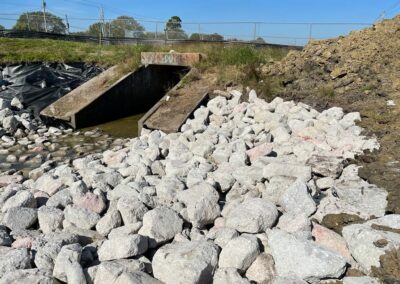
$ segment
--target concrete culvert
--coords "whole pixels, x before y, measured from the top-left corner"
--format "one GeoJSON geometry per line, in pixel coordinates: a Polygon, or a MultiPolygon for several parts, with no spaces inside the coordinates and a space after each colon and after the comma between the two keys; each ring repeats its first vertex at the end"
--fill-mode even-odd
{"type": "Polygon", "coordinates": [[[54,118],[65,122],[76,128],[82,128],[92,126],[145,112],[149,109],[166,94],[168,90],[175,86],[190,69],[184,66],[162,65],[149,65],[140,67],[135,71],[126,75],[110,86],[105,84],[117,69],[117,67],[111,68],[85,84],[76,89],[46,108],[41,113],[42,116],[54,118]]]}

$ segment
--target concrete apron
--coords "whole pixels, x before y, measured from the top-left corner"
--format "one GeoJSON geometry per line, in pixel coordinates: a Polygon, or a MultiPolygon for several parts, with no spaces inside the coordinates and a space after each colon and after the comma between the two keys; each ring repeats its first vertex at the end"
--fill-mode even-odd
{"type": "MultiPolygon", "coordinates": [[[[45,118],[58,120],[66,123],[76,129],[92,126],[129,116],[145,112],[149,110],[150,115],[157,110],[157,102],[164,97],[164,95],[180,81],[183,76],[189,72],[190,66],[201,60],[202,55],[197,53],[184,54],[180,53],[142,53],[142,65],[138,69],[123,76],[113,84],[107,86],[107,79],[115,77],[117,70],[117,65],[111,68],[77,88],[44,109],[40,114],[45,118]]],[[[141,128],[144,120],[139,121],[139,128],[141,128]]],[[[149,117],[148,113],[145,117],[149,117]]]]}

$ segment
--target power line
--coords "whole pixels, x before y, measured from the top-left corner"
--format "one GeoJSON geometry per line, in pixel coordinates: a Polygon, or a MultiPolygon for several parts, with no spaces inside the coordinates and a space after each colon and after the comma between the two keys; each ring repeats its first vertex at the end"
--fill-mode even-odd
{"type": "Polygon", "coordinates": [[[382,11],[378,17],[374,22],[376,22],[385,18],[387,14],[388,14],[398,7],[400,6],[400,1],[395,2],[393,5],[392,5],[386,9],[382,11]]]}

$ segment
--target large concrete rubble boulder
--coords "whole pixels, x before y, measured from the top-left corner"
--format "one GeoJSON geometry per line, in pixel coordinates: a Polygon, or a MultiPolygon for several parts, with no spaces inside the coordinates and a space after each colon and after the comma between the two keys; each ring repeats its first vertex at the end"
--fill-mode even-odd
{"type": "Polygon", "coordinates": [[[198,241],[196,242],[181,242],[165,245],[158,250],[154,256],[153,261],[153,273],[156,278],[165,283],[212,283],[213,275],[218,263],[218,258],[219,250],[216,245],[202,241],[198,241]]]}

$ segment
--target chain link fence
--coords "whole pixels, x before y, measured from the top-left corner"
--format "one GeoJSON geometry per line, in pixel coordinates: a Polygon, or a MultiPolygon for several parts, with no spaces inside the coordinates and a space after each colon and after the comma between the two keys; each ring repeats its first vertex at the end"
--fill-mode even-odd
{"type": "MultiPolygon", "coordinates": [[[[135,20],[134,26],[131,19],[97,19],[70,17],[62,19],[65,32],[43,34],[44,29],[43,24],[38,24],[39,15],[26,16],[26,26],[24,30],[0,32],[0,36],[42,37],[74,40],[93,41],[116,43],[151,41],[160,43],[177,41],[182,42],[236,42],[275,45],[296,46],[301,47],[305,45],[311,40],[325,39],[347,34],[351,31],[373,26],[371,23],[291,23],[269,22],[180,22],[176,29],[167,28],[167,22],[163,21],[135,20]],[[114,31],[118,30],[118,34],[114,31]]],[[[18,17],[13,18],[9,14],[7,19],[16,21],[18,17]]]]}

